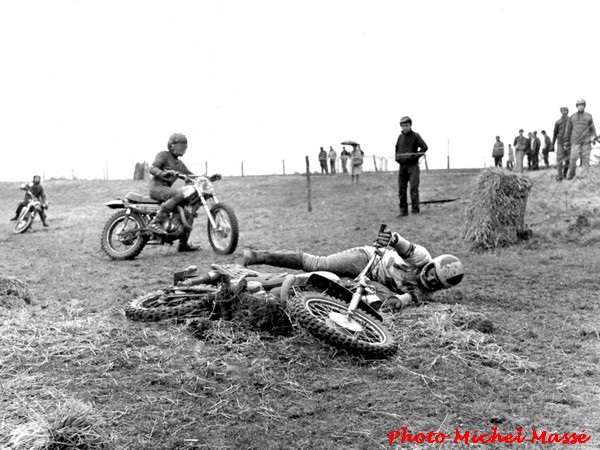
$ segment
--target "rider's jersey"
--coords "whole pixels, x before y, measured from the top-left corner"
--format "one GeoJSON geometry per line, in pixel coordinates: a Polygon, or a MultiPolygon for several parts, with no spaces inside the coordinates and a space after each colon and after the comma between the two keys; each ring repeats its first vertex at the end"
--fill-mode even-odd
{"type": "Polygon", "coordinates": [[[32,182],[28,183],[29,191],[25,193],[24,201],[27,202],[31,199],[31,194],[37,200],[42,201],[40,202],[45,203],[46,199],[45,193],[43,188],[41,184],[36,184],[32,182]]]}
{"type": "MultiPolygon", "coordinates": [[[[420,269],[426,264],[432,260],[429,252],[422,246],[414,244],[414,250],[410,256],[404,258],[400,256],[394,251],[388,251],[383,255],[382,259],[371,272],[371,278],[383,284],[395,292],[412,292],[416,288],[420,289],[418,286],[418,280],[420,269]]],[[[368,246],[364,248],[370,258],[374,253],[376,248],[368,246]]]]}
{"type": "MultiPolygon", "coordinates": [[[[183,162],[174,156],[169,151],[165,150],[157,154],[152,166],[157,168],[164,172],[165,171],[170,169],[185,174],[192,174],[192,173],[183,162]]],[[[171,187],[177,179],[177,177],[172,175],[167,175],[161,178],[153,175],[151,183],[155,185],[158,185],[171,187]]]]}

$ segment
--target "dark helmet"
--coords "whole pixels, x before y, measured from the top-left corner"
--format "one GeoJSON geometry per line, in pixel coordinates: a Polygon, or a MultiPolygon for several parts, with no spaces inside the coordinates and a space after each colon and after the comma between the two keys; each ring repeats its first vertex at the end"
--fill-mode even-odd
{"type": "Polygon", "coordinates": [[[407,124],[412,125],[412,119],[408,116],[403,116],[400,120],[400,125],[401,125],[405,123],[409,123],[407,124]]]}
{"type": "Polygon", "coordinates": [[[184,134],[178,133],[173,133],[169,138],[167,147],[169,151],[176,156],[183,156],[186,152],[188,143],[187,138],[184,134]],[[174,151],[174,144],[184,144],[176,151],[174,151]]]}

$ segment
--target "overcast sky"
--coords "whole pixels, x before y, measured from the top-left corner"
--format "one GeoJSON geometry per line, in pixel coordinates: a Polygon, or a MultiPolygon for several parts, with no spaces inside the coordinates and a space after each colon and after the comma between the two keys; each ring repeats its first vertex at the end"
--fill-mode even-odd
{"type": "Polygon", "coordinates": [[[151,161],[173,132],[184,132],[190,141],[184,161],[190,169],[203,174],[206,162],[209,172],[238,175],[243,161],[246,174],[280,173],[285,159],[287,172],[303,172],[306,154],[315,170],[319,146],[341,148],[340,141],[351,139],[360,142],[367,155],[393,156],[401,115],[411,115],[414,128],[429,143],[428,167],[446,168],[448,148],[452,167],[481,167],[492,164],[491,152],[496,134],[508,145],[520,129],[551,132],[562,104],[574,111],[577,98],[587,99],[587,111],[600,118],[600,57],[597,21],[600,16],[599,1],[469,1],[239,0],[23,0],[0,3],[1,87],[0,122],[3,162],[0,166],[0,181],[28,180],[34,172],[50,177],[104,178],[106,168],[110,178],[131,178],[136,161],[151,161]]]}

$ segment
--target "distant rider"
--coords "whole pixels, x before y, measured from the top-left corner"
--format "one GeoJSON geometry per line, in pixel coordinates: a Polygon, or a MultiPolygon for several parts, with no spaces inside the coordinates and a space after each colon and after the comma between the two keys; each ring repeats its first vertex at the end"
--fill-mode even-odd
{"type": "MultiPolygon", "coordinates": [[[[433,292],[455,286],[462,280],[464,273],[463,263],[453,255],[442,255],[432,259],[428,251],[420,245],[411,243],[397,233],[383,231],[378,234],[377,243],[383,245],[390,243],[391,251],[387,251],[377,266],[367,275],[372,281],[378,296],[385,301],[384,305],[391,309],[400,309],[411,304],[419,304],[430,300],[433,292]]],[[[353,248],[327,256],[315,256],[307,253],[287,252],[269,252],[244,249],[243,265],[264,264],[310,272],[319,271],[328,271],[343,277],[357,277],[366,266],[376,249],[373,245],[353,248]]]]}
{"type": "MultiPolygon", "coordinates": [[[[160,234],[167,234],[162,224],[176,208],[179,205],[184,203],[184,195],[183,188],[173,188],[172,186],[178,178],[176,173],[180,173],[189,175],[193,174],[179,158],[186,154],[188,142],[186,136],[180,133],[174,133],[169,137],[167,149],[158,153],[149,171],[152,176],[149,192],[150,197],[161,202],[162,204],[156,216],[148,226],[153,231],[160,234]]],[[[179,244],[178,248],[179,252],[186,252],[197,251],[200,247],[190,244],[188,241],[191,230],[186,229],[185,233],[179,240],[179,244]]]]}
{"type": "Polygon", "coordinates": [[[18,204],[14,217],[9,220],[16,221],[21,213],[22,208],[26,207],[32,198],[41,202],[42,204],[42,208],[39,212],[40,218],[44,227],[50,227],[46,220],[46,216],[45,211],[48,207],[44,190],[41,184],[41,176],[35,175],[32,182],[28,183],[21,188],[27,190],[23,201],[18,204]]]}

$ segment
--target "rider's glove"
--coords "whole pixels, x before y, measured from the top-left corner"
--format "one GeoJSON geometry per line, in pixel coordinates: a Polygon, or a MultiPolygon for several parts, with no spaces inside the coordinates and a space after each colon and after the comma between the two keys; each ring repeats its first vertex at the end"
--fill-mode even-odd
{"type": "Polygon", "coordinates": [[[385,247],[389,245],[393,247],[397,244],[399,237],[397,233],[385,230],[386,231],[380,231],[376,239],[376,245],[385,247]]]}
{"type": "Polygon", "coordinates": [[[413,297],[409,292],[404,294],[396,294],[391,296],[387,298],[383,306],[383,309],[393,312],[398,312],[414,303],[413,297]]]}

